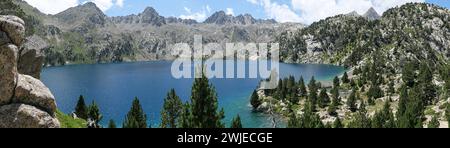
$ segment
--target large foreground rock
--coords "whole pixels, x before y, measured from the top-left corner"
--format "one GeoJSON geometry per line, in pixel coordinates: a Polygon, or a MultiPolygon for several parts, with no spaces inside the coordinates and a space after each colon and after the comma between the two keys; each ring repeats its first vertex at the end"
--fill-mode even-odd
{"type": "Polygon", "coordinates": [[[33,106],[22,104],[9,104],[11,105],[0,106],[0,128],[59,128],[60,124],[58,120],[54,118],[49,114],[33,106]]]}
{"type": "Polygon", "coordinates": [[[29,75],[35,78],[40,79],[40,75],[42,68],[44,60],[44,56],[42,54],[42,50],[43,50],[49,46],[41,37],[34,35],[33,36],[27,37],[26,41],[22,47],[19,53],[18,72],[22,74],[29,75]]]}
{"type": "Polygon", "coordinates": [[[25,24],[23,20],[15,16],[0,16],[0,30],[4,32],[8,35],[10,39],[14,44],[19,46],[22,45],[24,39],[25,33],[25,24]]]}
{"type": "Polygon", "coordinates": [[[35,106],[46,111],[51,114],[55,113],[57,108],[56,104],[55,99],[50,90],[39,80],[30,76],[19,74],[18,79],[17,86],[15,90],[15,95],[12,101],[15,103],[22,103],[35,106]]]}
{"type": "Polygon", "coordinates": [[[7,34],[5,34],[7,33],[0,30],[0,45],[4,45],[8,43],[12,43],[7,34]]]}
{"type": "Polygon", "coordinates": [[[11,99],[13,96],[14,92],[14,88],[16,84],[17,76],[17,54],[18,50],[16,46],[12,44],[6,44],[2,46],[0,46],[0,105],[4,105],[5,104],[10,103],[11,99]]]}
{"type": "Polygon", "coordinates": [[[40,73],[42,69],[42,64],[44,60],[44,57],[38,54],[37,51],[37,50],[32,49],[30,50],[23,50],[19,57],[18,68],[19,73],[32,76],[33,77],[37,79],[40,79],[40,73]]]}

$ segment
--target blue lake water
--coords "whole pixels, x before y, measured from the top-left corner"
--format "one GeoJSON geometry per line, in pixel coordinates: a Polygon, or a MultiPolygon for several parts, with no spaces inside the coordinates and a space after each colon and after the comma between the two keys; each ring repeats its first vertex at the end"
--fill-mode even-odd
{"type": "MultiPolygon", "coordinates": [[[[174,88],[183,101],[188,101],[190,96],[193,79],[176,79],[171,76],[171,68],[172,62],[168,61],[158,61],[154,62],[119,63],[109,64],[77,65],[44,68],[42,75],[42,81],[49,87],[56,98],[57,103],[60,110],[66,113],[72,113],[79,96],[84,95],[88,105],[93,99],[98,104],[103,115],[103,119],[102,124],[106,125],[107,121],[114,119],[118,125],[121,125],[125,115],[129,110],[134,97],[138,97],[148,117],[150,123],[153,127],[157,126],[160,121],[160,113],[166,93],[172,88],[174,88]]],[[[270,119],[267,115],[260,113],[254,113],[249,103],[249,98],[253,90],[257,87],[260,80],[259,78],[254,79],[246,78],[244,79],[211,79],[211,83],[215,86],[218,94],[220,107],[224,108],[226,115],[225,121],[228,127],[230,122],[238,113],[241,117],[244,127],[261,128],[272,126],[270,119]]],[[[345,68],[328,65],[301,64],[286,64],[280,63],[280,76],[284,77],[292,75],[298,79],[301,75],[308,81],[313,76],[322,81],[327,81],[344,72],[345,68]]]]}

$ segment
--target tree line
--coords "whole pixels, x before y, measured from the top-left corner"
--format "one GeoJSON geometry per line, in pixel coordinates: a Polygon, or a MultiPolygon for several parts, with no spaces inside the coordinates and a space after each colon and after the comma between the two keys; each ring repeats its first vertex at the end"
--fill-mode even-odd
{"type": "MultiPolygon", "coordinates": [[[[196,78],[193,84],[191,94],[190,101],[183,103],[179,96],[177,95],[175,90],[171,89],[164,100],[164,103],[161,112],[161,121],[159,128],[226,128],[226,124],[222,121],[225,117],[225,113],[223,109],[219,109],[218,102],[218,97],[214,87],[204,75],[200,78],[196,78]]],[[[80,96],[77,105],[76,105],[74,114],[79,118],[87,120],[90,123],[88,127],[95,128],[101,128],[100,121],[102,120],[102,116],[98,107],[94,101],[91,105],[86,105],[83,96],[80,96]]],[[[122,128],[152,128],[147,122],[147,117],[137,96],[133,101],[130,110],[127,114],[122,124],[122,128]]],[[[231,122],[230,128],[243,128],[239,114],[231,122]]],[[[110,120],[108,123],[108,128],[118,128],[114,120],[110,120]]]]}
{"type": "MultiPolygon", "coordinates": [[[[399,88],[395,88],[395,80],[393,77],[384,66],[383,60],[378,59],[370,63],[366,66],[355,68],[352,74],[360,76],[350,79],[346,72],[341,78],[335,77],[333,81],[333,86],[329,89],[324,88],[313,76],[307,86],[302,76],[298,82],[292,76],[279,81],[279,85],[276,89],[267,91],[267,94],[275,99],[288,102],[290,107],[294,105],[302,105],[302,114],[298,114],[289,107],[288,122],[288,127],[293,128],[341,128],[345,127],[350,128],[421,128],[425,127],[432,128],[438,128],[440,125],[439,120],[445,120],[450,121],[450,105],[447,103],[441,106],[444,111],[444,117],[440,114],[436,113],[431,114],[432,118],[427,120],[425,113],[427,106],[436,105],[439,101],[440,96],[444,99],[449,97],[450,66],[440,68],[441,78],[444,82],[443,87],[438,87],[434,82],[434,74],[437,73],[435,68],[426,62],[418,62],[410,61],[406,63],[402,70],[402,75],[398,83],[402,84],[399,88]],[[385,97],[382,109],[374,111],[370,116],[367,110],[369,105],[374,107],[376,100],[385,97]],[[333,117],[334,122],[324,123],[318,113],[320,111],[326,110],[329,116],[333,117]],[[399,96],[397,108],[392,107],[392,96],[396,94],[399,96]],[[346,102],[342,102],[341,91],[346,91],[349,93],[346,98],[346,102]],[[338,113],[337,110],[352,113],[348,118],[345,113],[338,113]],[[341,117],[345,117],[347,122],[343,123],[341,117]]],[[[256,108],[262,103],[254,92],[250,103],[256,108]]]]}

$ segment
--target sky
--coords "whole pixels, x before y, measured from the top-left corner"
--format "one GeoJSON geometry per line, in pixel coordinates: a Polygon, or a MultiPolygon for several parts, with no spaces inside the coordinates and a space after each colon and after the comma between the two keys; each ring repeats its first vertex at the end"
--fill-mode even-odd
{"type": "Polygon", "coordinates": [[[49,14],[56,14],[69,8],[88,2],[94,2],[107,16],[122,16],[132,14],[137,14],[141,12],[147,7],[154,7],[161,15],[166,17],[171,16],[187,19],[193,19],[201,22],[214,13],[221,10],[231,15],[250,14],[256,18],[267,19],[274,19],[280,22],[297,22],[306,24],[310,24],[321,19],[339,14],[349,13],[353,11],[363,14],[371,7],[375,8],[377,12],[381,14],[388,9],[397,6],[410,2],[425,2],[437,4],[443,7],[450,8],[450,0],[25,0],[31,5],[37,8],[42,12],[49,14]]]}

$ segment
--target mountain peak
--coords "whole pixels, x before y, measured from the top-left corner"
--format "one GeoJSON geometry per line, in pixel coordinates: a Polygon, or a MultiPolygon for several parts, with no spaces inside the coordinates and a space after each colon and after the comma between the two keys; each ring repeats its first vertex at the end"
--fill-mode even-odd
{"type": "Polygon", "coordinates": [[[107,16],[98,8],[96,4],[91,2],[87,2],[87,3],[70,8],[66,10],[55,15],[59,20],[68,24],[70,24],[70,26],[77,27],[81,26],[94,27],[97,25],[103,26],[106,22],[106,20],[107,16]]]}
{"type": "Polygon", "coordinates": [[[243,14],[236,16],[230,15],[223,11],[220,11],[216,12],[204,21],[204,23],[214,24],[223,25],[229,24],[234,25],[249,25],[261,22],[262,23],[267,22],[264,20],[256,20],[252,15],[248,14],[243,14]]]}
{"type": "Polygon", "coordinates": [[[143,12],[145,14],[155,14],[159,15],[159,13],[152,7],[146,7],[143,12]]]}
{"type": "Polygon", "coordinates": [[[346,16],[359,17],[361,16],[355,11],[353,11],[347,14],[346,15],[346,16]]]}
{"type": "Polygon", "coordinates": [[[234,17],[232,15],[228,15],[223,11],[220,11],[216,12],[204,21],[205,23],[216,24],[222,25],[227,24],[233,23],[234,17]]]}
{"type": "Polygon", "coordinates": [[[158,12],[152,7],[146,7],[144,11],[143,12],[139,14],[138,22],[141,23],[149,24],[157,26],[162,26],[160,25],[166,24],[165,19],[164,17],[160,16],[158,12]]]}
{"type": "Polygon", "coordinates": [[[381,17],[376,10],[372,7],[362,16],[368,19],[369,20],[376,20],[381,18],[381,17]]]}

